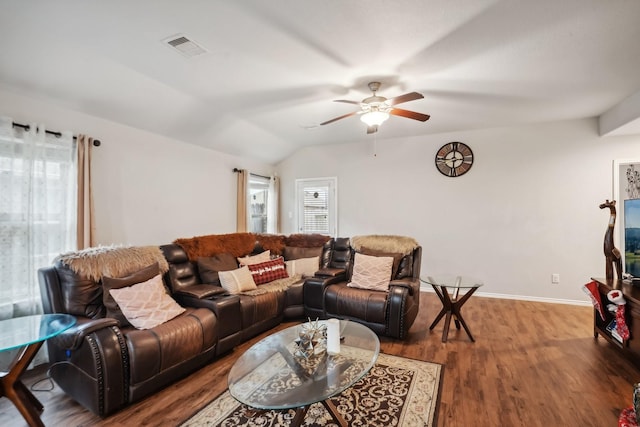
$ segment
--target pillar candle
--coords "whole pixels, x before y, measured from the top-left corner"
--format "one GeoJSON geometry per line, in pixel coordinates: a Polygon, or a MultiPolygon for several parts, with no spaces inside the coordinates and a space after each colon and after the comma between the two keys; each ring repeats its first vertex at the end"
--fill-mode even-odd
{"type": "Polygon", "coordinates": [[[330,354],[336,354],[340,353],[340,323],[339,319],[332,318],[327,320],[327,352],[330,354]]]}

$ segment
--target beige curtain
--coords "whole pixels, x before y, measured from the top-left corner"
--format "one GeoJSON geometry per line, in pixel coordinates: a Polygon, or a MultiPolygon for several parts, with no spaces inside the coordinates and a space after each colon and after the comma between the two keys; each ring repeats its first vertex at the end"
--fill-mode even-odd
{"type": "Polygon", "coordinates": [[[249,171],[242,169],[237,171],[237,232],[248,232],[248,206],[247,201],[248,197],[249,171]]]}
{"type": "Polygon", "coordinates": [[[95,222],[94,217],[93,194],[91,180],[91,156],[93,144],[93,138],[80,134],[77,138],[77,168],[78,172],[77,191],[77,249],[82,249],[94,246],[95,242],[95,222]]]}
{"type": "Polygon", "coordinates": [[[280,230],[279,200],[280,198],[280,180],[277,176],[272,176],[270,181],[269,194],[268,214],[267,216],[268,220],[267,233],[279,234],[280,230]]]}

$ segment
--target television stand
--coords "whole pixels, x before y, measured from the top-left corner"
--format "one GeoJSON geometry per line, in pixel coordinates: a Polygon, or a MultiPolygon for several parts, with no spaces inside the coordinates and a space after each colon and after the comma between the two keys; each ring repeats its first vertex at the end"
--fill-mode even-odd
{"type": "Polygon", "coordinates": [[[605,319],[603,320],[597,310],[594,307],[594,340],[600,336],[610,343],[628,358],[635,366],[640,367],[640,286],[634,286],[631,282],[626,279],[620,281],[616,279],[609,280],[602,278],[591,278],[597,283],[605,319]],[[621,291],[626,301],[625,314],[625,320],[630,332],[630,336],[628,340],[624,342],[613,332],[608,328],[615,319],[615,314],[607,311],[606,307],[609,303],[607,293],[612,290],[617,290],[621,291]]]}

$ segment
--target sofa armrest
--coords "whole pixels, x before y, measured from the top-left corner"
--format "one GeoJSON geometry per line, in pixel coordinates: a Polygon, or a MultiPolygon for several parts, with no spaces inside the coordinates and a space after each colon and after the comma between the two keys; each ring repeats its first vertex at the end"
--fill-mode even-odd
{"type": "Polygon", "coordinates": [[[404,339],[415,319],[419,310],[420,288],[420,284],[419,279],[409,278],[404,279],[394,280],[390,282],[388,297],[388,314],[385,335],[396,338],[404,339]]]}
{"type": "Polygon", "coordinates": [[[76,350],[83,342],[86,336],[102,329],[120,325],[116,319],[112,318],[91,319],[79,317],[75,325],[52,339],[53,343],[52,344],[61,349],[68,350],[76,350]]]}
{"type": "Polygon", "coordinates": [[[325,307],[325,289],[331,284],[343,282],[346,280],[346,272],[342,268],[341,273],[336,272],[336,275],[332,276],[319,276],[316,272],[316,276],[306,279],[303,286],[303,300],[305,317],[314,318],[326,318],[325,307]]]}
{"type": "Polygon", "coordinates": [[[390,289],[395,286],[406,288],[410,296],[415,295],[420,289],[420,284],[419,280],[414,279],[410,278],[400,279],[392,280],[389,284],[390,289]]]}
{"type": "Polygon", "coordinates": [[[327,278],[325,277],[338,278],[342,278],[342,280],[344,280],[346,276],[346,270],[342,268],[332,268],[326,267],[328,268],[323,268],[317,271],[314,275],[314,277],[327,278]]]}
{"type": "Polygon", "coordinates": [[[77,324],[64,333],[47,341],[50,362],[49,375],[61,389],[86,408],[98,415],[104,416],[116,411],[128,402],[129,363],[126,342],[116,320],[111,318],[93,319],[78,316],[77,324]]]}
{"type": "Polygon", "coordinates": [[[200,299],[205,299],[216,296],[227,294],[227,291],[222,287],[209,284],[199,284],[197,285],[192,285],[182,288],[174,293],[174,295],[178,295],[200,299]]]}

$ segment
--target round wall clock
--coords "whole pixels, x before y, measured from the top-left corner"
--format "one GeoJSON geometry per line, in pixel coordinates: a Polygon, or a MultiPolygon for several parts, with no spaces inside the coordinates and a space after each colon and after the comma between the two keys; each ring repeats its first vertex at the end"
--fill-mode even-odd
{"type": "Polygon", "coordinates": [[[466,144],[459,142],[450,142],[441,147],[436,154],[435,159],[436,168],[444,175],[450,177],[455,177],[460,176],[469,171],[473,163],[473,152],[466,144]]]}

